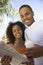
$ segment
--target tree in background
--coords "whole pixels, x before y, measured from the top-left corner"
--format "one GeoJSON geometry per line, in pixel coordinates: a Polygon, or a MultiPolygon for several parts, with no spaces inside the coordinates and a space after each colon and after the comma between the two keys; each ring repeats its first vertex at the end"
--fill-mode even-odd
{"type": "MultiPolygon", "coordinates": [[[[1,29],[4,29],[5,32],[5,29],[7,25],[6,26],[4,24],[5,23],[5,20],[3,21],[3,19],[5,17],[4,14],[6,14],[6,16],[12,18],[14,20],[15,17],[18,16],[18,11],[15,10],[15,8],[14,9],[11,2],[11,0],[0,0],[0,24],[1,26],[0,27],[2,27],[2,28],[0,28],[0,32],[4,32],[1,29]]],[[[3,40],[5,41],[7,39],[6,35],[3,35],[3,37],[0,34],[1,38],[3,40]]],[[[7,19],[6,19],[7,20],[7,19]]],[[[6,23],[7,24],[7,23],[6,23]]]]}
{"type": "Polygon", "coordinates": [[[0,16],[4,16],[2,15],[5,14],[10,17],[14,17],[14,16],[18,15],[18,12],[12,7],[11,0],[0,0],[0,16]]]}

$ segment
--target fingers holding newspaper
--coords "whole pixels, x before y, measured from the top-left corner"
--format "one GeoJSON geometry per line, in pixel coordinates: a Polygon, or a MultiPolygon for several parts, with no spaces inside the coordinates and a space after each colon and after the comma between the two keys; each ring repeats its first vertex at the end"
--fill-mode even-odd
{"type": "Polygon", "coordinates": [[[26,61],[27,62],[23,62],[19,65],[30,65],[30,63],[26,61]]]}
{"type": "Polygon", "coordinates": [[[1,64],[4,65],[12,65],[10,63],[12,59],[12,57],[5,55],[1,58],[1,64]]]}
{"type": "Polygon", "coordinates": [[[32,57],[30,56],[28,52],[25,53],[25,54],[27,57],[28,61],[23,62],[25,61],[21,62],[21,64],[19,65],[34,65],[34,61],[32,57]]]}
{"type": "Polygon", "coordinates": [[[29,62],[27,61],[21,63],[20,65],[34,65],[34,62],[32,58],[28,58],[29,62]]]}

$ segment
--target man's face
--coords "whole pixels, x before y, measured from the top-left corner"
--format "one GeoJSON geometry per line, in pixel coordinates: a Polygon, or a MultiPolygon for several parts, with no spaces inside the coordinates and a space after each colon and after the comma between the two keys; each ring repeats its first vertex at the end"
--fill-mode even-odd
{"type": "Polygon", "coordinates": [[[24,7],[19,11],[22,22],[28,26],[30,26],[34,21],[34,17],[33,19],[34,14],[31,10],[31,9],[27,7],[24,7]]]}

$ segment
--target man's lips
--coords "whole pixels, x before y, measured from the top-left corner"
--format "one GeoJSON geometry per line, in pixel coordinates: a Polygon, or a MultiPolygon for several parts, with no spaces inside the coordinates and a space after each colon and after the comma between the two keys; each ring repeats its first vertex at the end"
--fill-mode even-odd
{"type": "Polygon", "coordinates": [[[26,20],[25,23],[28,23],[29,21],[30,20],[26,20]]]}

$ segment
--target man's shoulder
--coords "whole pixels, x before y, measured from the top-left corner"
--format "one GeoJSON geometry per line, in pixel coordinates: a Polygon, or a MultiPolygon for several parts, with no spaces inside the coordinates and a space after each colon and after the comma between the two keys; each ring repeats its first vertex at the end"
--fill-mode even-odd
{"type": "Polygon", "coordinates": [[[26,40],[25,43],[26,48],[29,48],[34,47],[34,42],[30,40],[26,40]]]}
{"type": "Polygon", "coordinates": [[[26,31],[30,28],[27,26],[25,30],[26,31]]]}
{"type": "Polygon", "coordinates": [[[41,26],[42,28],[43,24],[43,20],[36,20],[31,26],[27,27],[26,26],[25,32],[27,32],[32,29],[36,29],[34,28],[39,27],[41,26]]]}
{"type": "Polygon", "coordinates": [[[37,23],[43,23],[43,20],[36,20],[38,21],[34,21],[37,23]]]}

